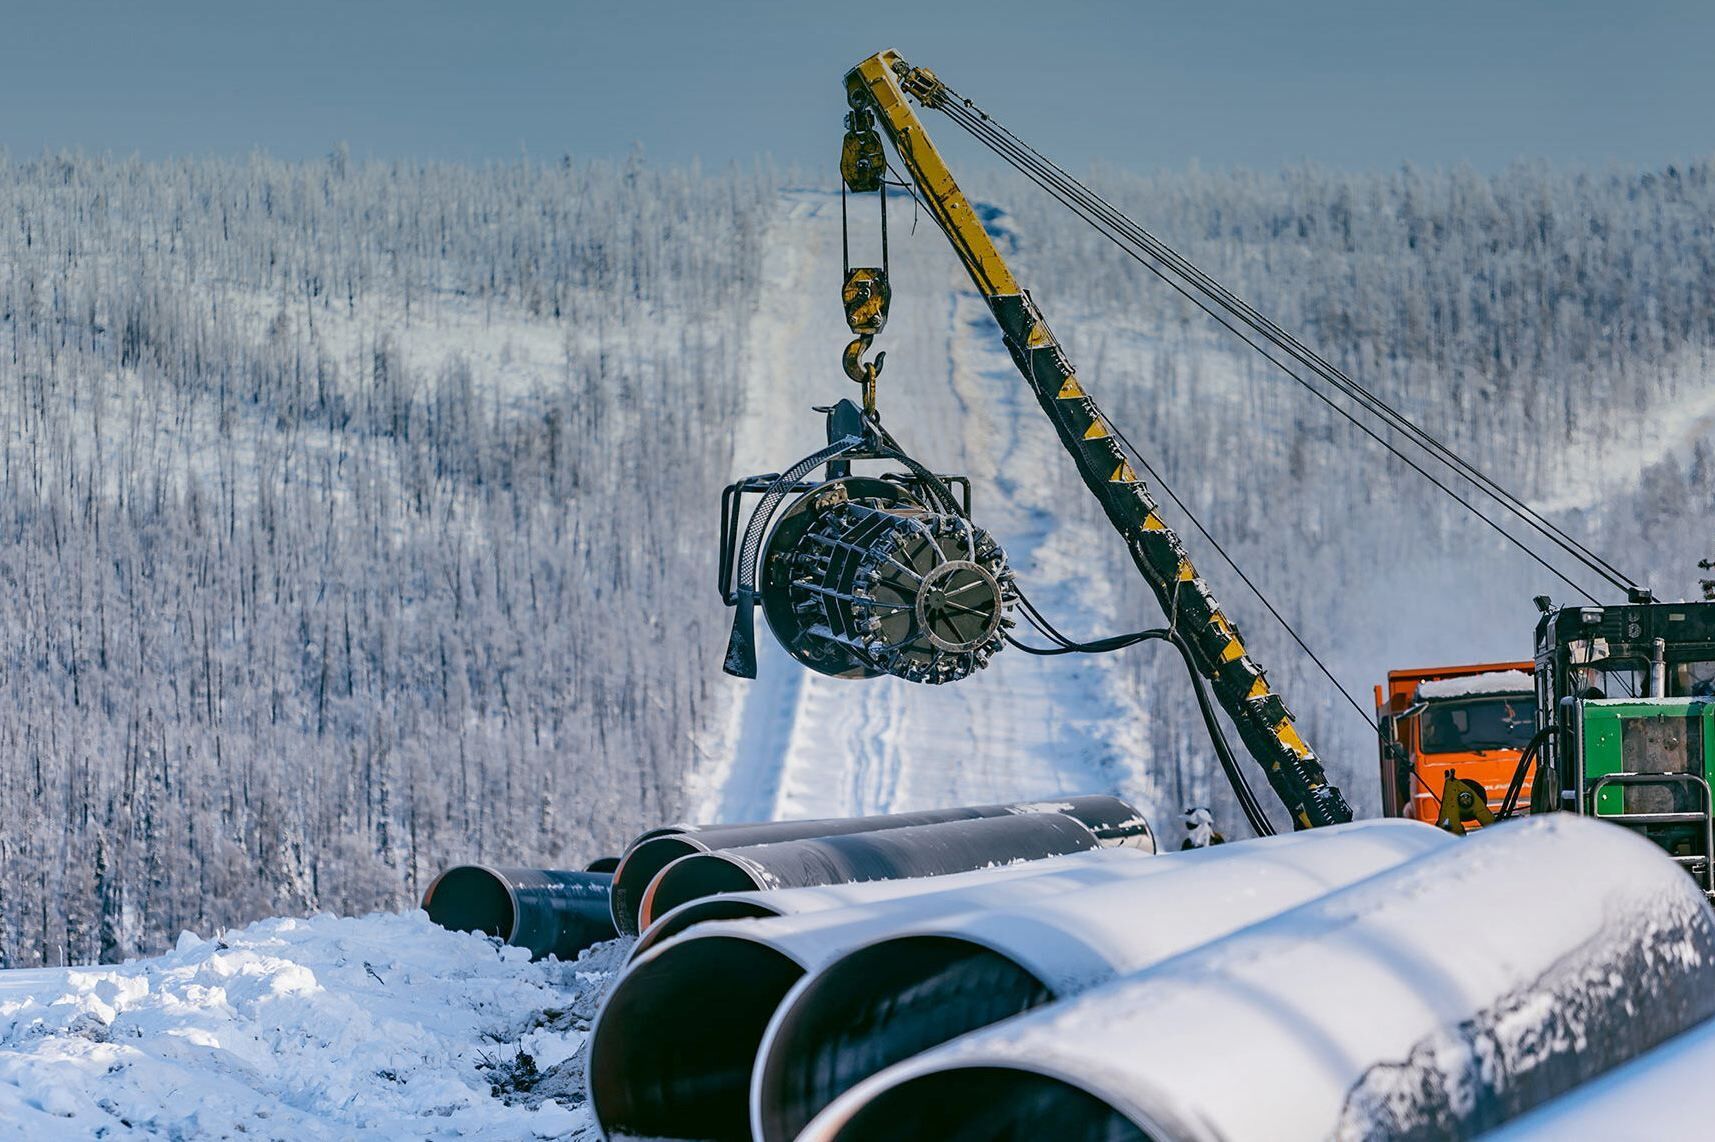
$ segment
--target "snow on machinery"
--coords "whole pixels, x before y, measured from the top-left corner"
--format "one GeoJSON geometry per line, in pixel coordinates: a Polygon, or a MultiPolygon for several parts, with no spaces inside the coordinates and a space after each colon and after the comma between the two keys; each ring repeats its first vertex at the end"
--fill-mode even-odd
{"type": "Polygon", "coordinates": [[[1630,828],[1665,850],[1715,898],[1715,825],[1712,821],[1711,787],[1715,780],[1715,603],[1633,601],[1620,606],[1551,606],[1544,597],[1536,630],[1535,672],[1538,733],[1518,768],[1508,800],[1514,800],[1527,770],[1534,765],[1535,781],[1528,804],[1532,813],[1570,811],[1630,828]]]}
{"type": "Polygon", "coordinates": [[[1387,690],[1376,687],[1384,813],[1434,821],[1454,831],[1527,812],[1571,811],[1630,827],[1665,850],[1715,897],[1715,835],[1710,792],[1715,782],[1715,607],[1709,601],[1662,603],[1639,597],[1619,606],[1553,606],[1544,596],[1535,636],[1535,659],[1526,662],[1390,672],[1387,690]]]}

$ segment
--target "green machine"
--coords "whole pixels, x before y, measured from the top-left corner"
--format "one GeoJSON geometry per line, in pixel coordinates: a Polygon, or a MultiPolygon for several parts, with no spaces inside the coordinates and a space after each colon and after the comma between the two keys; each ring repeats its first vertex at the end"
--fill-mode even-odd
{"type": "Polygon", "coordinates": [[[1544,614],[1538,625],[1535,666],[1539,734],[1521,764],[1520,778],[1535,753],[1539,769],[1530,804],[1532,812],[1571,811],[1631,828],[1666,850],[1715,898],[1715,710],[1715,602],[1658,603],[1644,597],[1621,606],[1550,608],[1540,599],[1544,614]]]}

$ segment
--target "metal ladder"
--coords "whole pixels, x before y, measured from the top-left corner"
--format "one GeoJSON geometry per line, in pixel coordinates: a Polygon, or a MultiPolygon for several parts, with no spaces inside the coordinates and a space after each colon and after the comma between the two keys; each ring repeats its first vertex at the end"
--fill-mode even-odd
{"type": "Polygon", "coordinates": [[[1622,825],[1643,832],[1650,825],[1700,824],[1703,831],[1703,851],[1699,854],[1668,854],[1696,878],[1706,894],[1715,902],[1715,797],[1708,782],[1699,775],[1687,773],[1653,773],[1622,772],[1600,776],[1588,789],[1590,815],[1602,820],[1622,825]],[[1702,809],[1693,811],[1600,813],[1597,809],[1599,794],[1607,786],[1675,785],[1690,785],[1700,796],[1702,809]]]}

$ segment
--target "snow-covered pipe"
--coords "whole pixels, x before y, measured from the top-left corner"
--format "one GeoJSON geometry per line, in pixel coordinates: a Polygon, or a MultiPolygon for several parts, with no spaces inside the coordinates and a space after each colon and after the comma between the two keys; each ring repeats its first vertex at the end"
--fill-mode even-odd
{"type": "Polygon", "coordinates": [[[910,1135],[952,1140],[993,1137],[994,1123],[1054,1122],[1051,1136],[1290,1142],[1333,1137],[1443,1138],[1473,1136],[1565,1092],[1715,1014],[1715,917],[1694,881],[1656,847],[1627,829],[1555,813],[1484,829],[1473,838],[1133,975],[933,1049],[868,1078],[834,1101],[799,1135],[803,1142],[857,1142],[910,1135]]]}
{"type": "Polygon", "coordinates": [[[528,949],[537,960],[551,954],[569,960],[585,948],[616,936],[609,908],[610,874],[584,871],[548,870],[467,865],[447,869],[429,887],[421,904],[432,922],[450,930],[480,932],[528,949]]]}
{"type": "Polygon", "coordinates": [[[1693,1139],[1706,1136],[1715,1117],[1715,1085],[1708,1080],[1715,1071],[1715,1020],[1705,1021],[1599,1077],[1537,1108],[1483,1137],[1485,1142],[1563,1142],[1567,1139],[1693,1139]]]}
{"type": "Polygon", "coordinates": [[[632,946],[628,960],[636,960],[661,943],[701,923],[717,920],[755,919],[802,914],[840,908],[850,908],[929,893],[936,893],[994,883],[1000,879],[1043,875],[1116,862],[1129,863],[1154,856],[1149,850],[1127,847],[1113,847],[941,876],[720,894],[691,901],[678,906],[653,921],[632,946]]]}
{"type": "MultiPolygon", "coordinates": [[[[1000,907],[1154,874],[1179,856],[1152,857],[1135,849],[1112,848],[964,874],[886,883],[888,887],[912,885],[917,891],[844,907],[814,907],[806,890],[746,894],[750,900],[791,900],[798,913],[775,918],[707,921],[635,958],[609,993],[590,1033],[586,1080],[597,1121],[611,1137],[748,1137],[747,1092],[755,1053],[773,1009],[802,975],[848,948],[906,924],[968,910],[1000,907]]],[[[880,891],[884,883],[844,887],[841,895],[861,889],[880,891]]]]}
{"type": "Polygon", "coordinates": [[[1050,801],[970,806],[864,817],[724,825],[671,825],[640,835],[625,851],[616,870],[611,904],[614,923],[621,932],[635,936],[640,930],[639,915],[645,891],[662,869],[677,859],[692,854],[792,840],[862,833],[943,822],[1048,812],[1069,814],[1090,827],[1104,844],[1127,844],[1154,850],[1154,840],[1143,817],[1134,807],[1117,797],[1081,796],[1050,801]]]}
{"type": "Polygon", "coordinates": [[[950,821],[870,832],[808,838],[698,853],[679,858],[660,872],[646,889],[640,911],[640,922],[646,930],[653,919],[686,902],[724,893],[936,876],[1095,849],[1101,844],[1088,826],[1070,815],[1049,812],[950,821]]]}
{"type": "Polygon", "coordinates": [[[1160,874],[979,910],[938,915],[853,946],[799,981],[776,1010],[759,1050],[752,1077],[751,1106],[753,1135],[767,1142],[791,1140],[825,1106],[850,1086],[885,1067],[978,1028],[1132,972],[1376,874],[1457,844],[1458,839],[1425,823],[1397,819],[1368,821],[1203,849],[1155,861],[1160,874]]]}

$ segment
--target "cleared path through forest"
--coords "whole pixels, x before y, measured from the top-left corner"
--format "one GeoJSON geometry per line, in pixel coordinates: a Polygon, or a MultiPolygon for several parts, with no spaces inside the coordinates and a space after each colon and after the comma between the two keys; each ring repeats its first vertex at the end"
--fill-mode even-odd
{"type": "MultiPolygon", "coordinates": [[[[701,771],[689,805],[696,817],[729,821],[861,814],[1082,792],[1115,791],[1133,798],[1162,825],[1156,787],[1146,776],[1141,715],[1105,662],[1085,658],[1037,659],[1009,649],[976,678],[934,688],[888,678],[859,683],[812,674],[794,664],[763,630],[758,680],[726,682],[734,709],[725,746],[701,771]]],[[[888,352],[879,398],[884,420],[907,448],[938,471],[969,473],[975,482],[975,518],[998,536],[1034,600],[1072,634],[1117,629],[1104,587],[1081,571],[1089,544],[1118,542],[1099,529],[1054,513],[1054,496],[1081,495],[1049,427],[1010,365],[987,312],[927,217],[912,228],[910,204],[893,205],[891,318],[876,347],[888,352]]],[[[848,336],[839,304],[840,253],[839,196],[796,191],[783,196],[766,245],[763,286],[754,323],[733,475],[778,470],[825,442],[821,417],[810,407],[857,394],[838,366],[848,336]]],[[[870,232],[872,204],[865,203],[853,235],[870,232]]],[[[854,261],[866,254],[854,241],[854,261]]]]}

